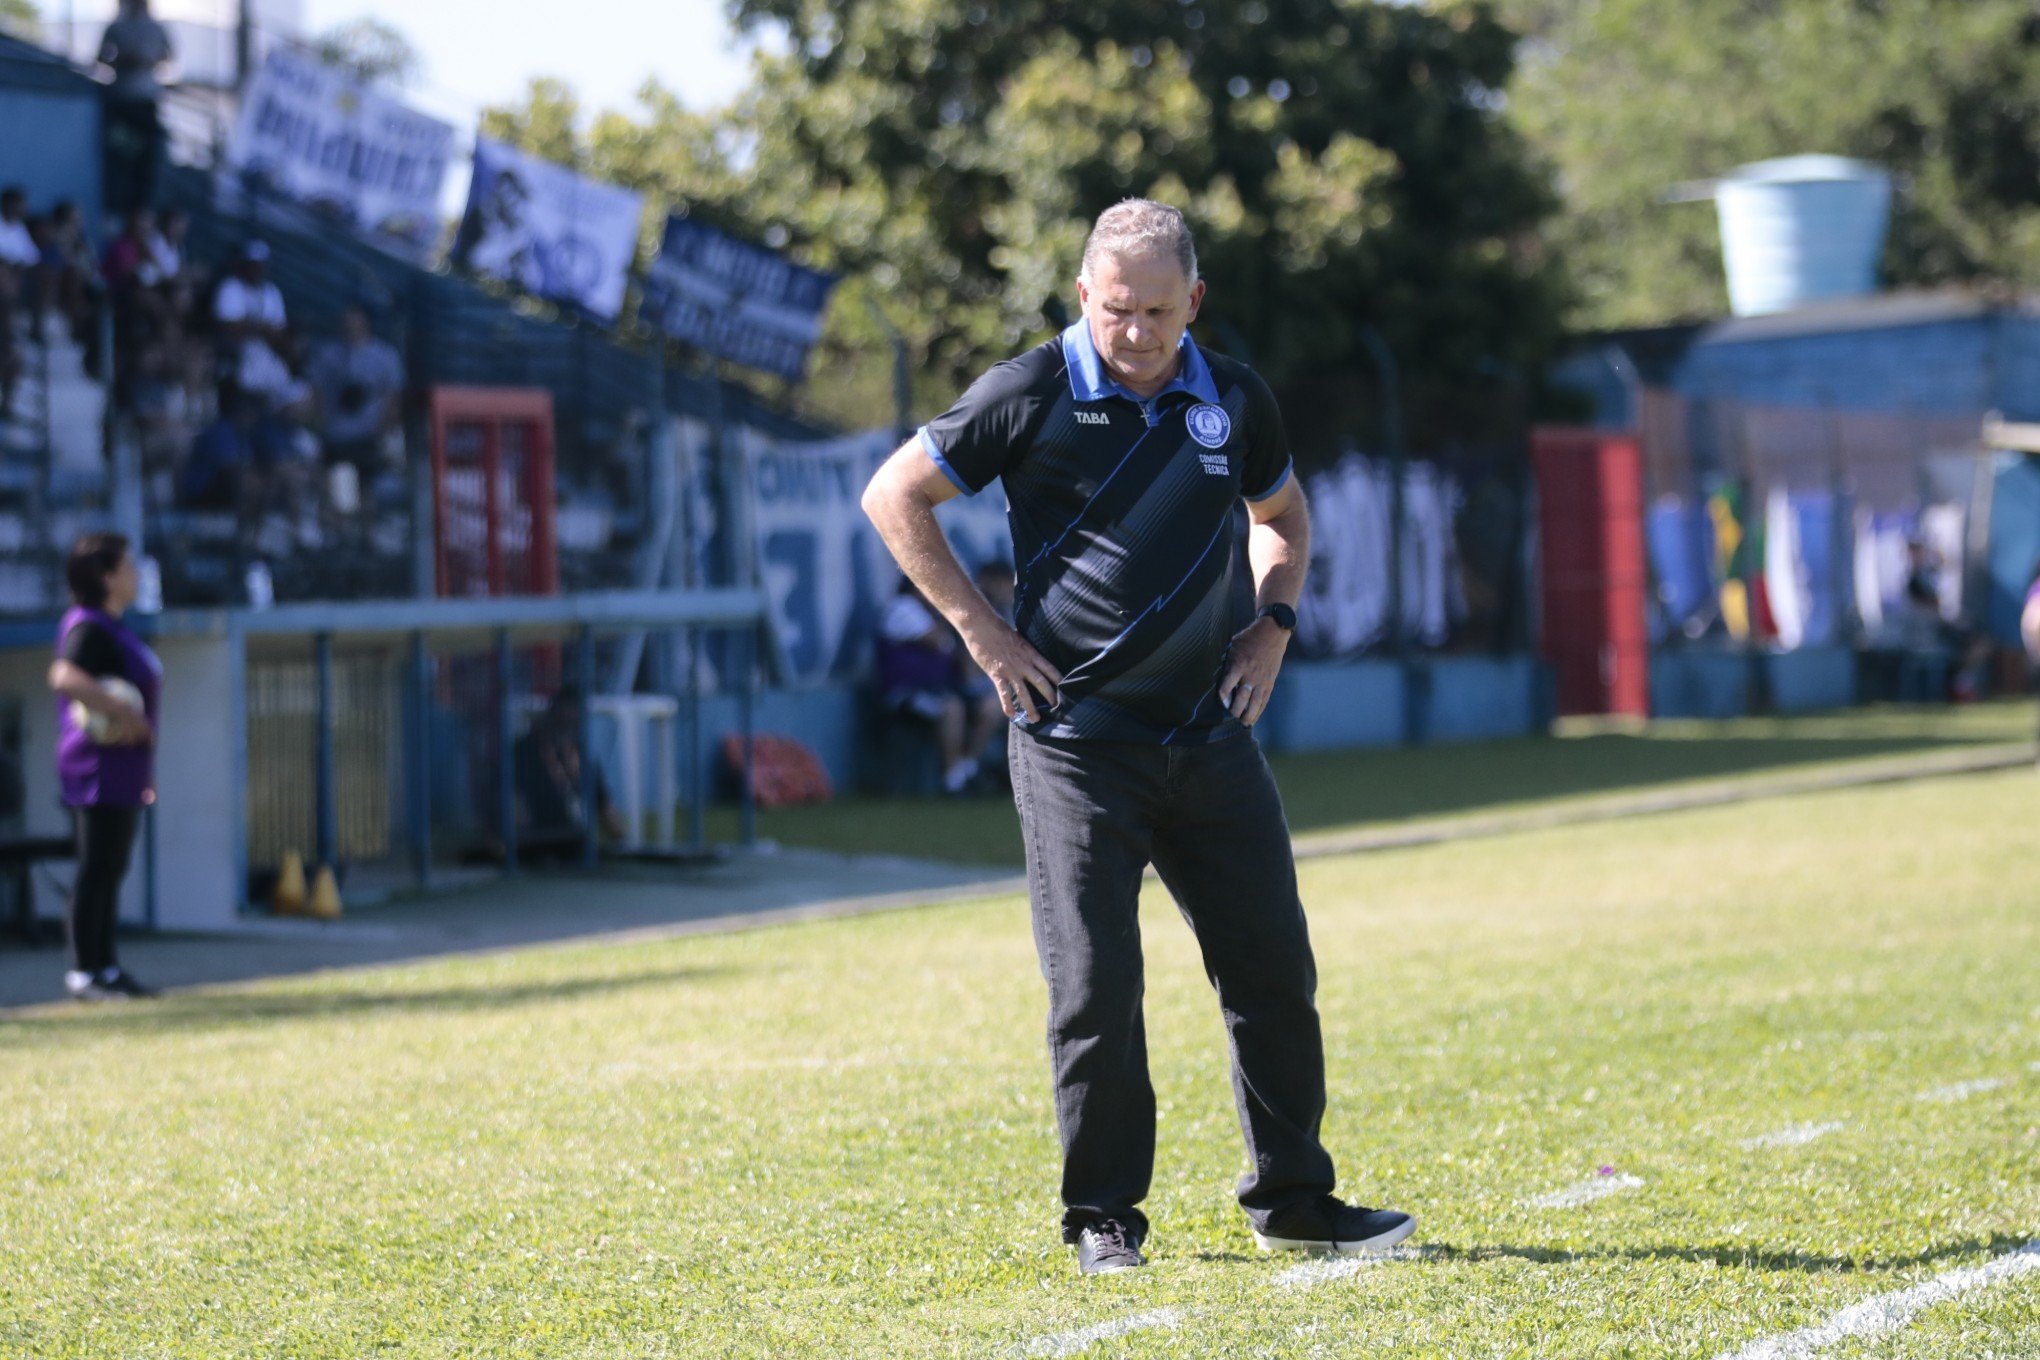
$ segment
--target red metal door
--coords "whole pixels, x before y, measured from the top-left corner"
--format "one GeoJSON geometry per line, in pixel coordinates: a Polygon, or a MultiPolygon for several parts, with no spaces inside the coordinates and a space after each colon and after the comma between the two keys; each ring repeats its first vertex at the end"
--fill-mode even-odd
{"type": "Polygon", "coordinates": [[[436,583],[440,596],[556,595],[559,583],[555,522],[554,433],[551,394],[543,390],[438,386],[431,391],[430,411],[433,470],[436,583]]]}
{"type": "Polygon", "coordinates": [[[1634,436],[1594,430],[1547,428],[1532,431],[1531,444],[1539,495],[1542,557],[1543,651],[1557,672],[1560,713],[1648,715],[1648,643],[1645,608],[1648,577],[1645,564],[1640,443],[1634,436]]]}

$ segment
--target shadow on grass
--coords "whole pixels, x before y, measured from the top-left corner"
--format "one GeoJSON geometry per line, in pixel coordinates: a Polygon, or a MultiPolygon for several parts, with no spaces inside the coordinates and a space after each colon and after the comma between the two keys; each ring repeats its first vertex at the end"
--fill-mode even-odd
{"type": "Polygon", "coordinates": [[[569,1001],[640,988],[697,982],[726,975],[733,969],[684,967],[529,983],[418,990],[276,991],[206,990],[170,991],[153,1000],[48,1007],[28,1012],[0,1013],[0,1047],[47,1042],[54,1034],[86,1036],[108,1032],[153,1032],[222,1028],[287,1020],[354,1017],[366,1014],[476,1012],[569,1001]]]}
{"type": "Polygon", "coordinates": [[[1390,751],[1310,754],[1279,757],[1274,762],[1292,830],[1301,832],[1468,813],[1560,799],[1649,791],[1688,782],[1777,773],[1829,763],[1903,756],[1994,743],[1993,735],[1768,737],[1764,736],[1699,736],[1674,738],[1610,734],[1566,739],[1531,739],[1390,751]]]}
{"type": "MultiPolygon", "coordinates": [[[[1903,1270],[1957,1258],[1992,1257],[2019,1250],[2031,1240],[2029,1236],[1998,1233],[1986,1239],[1970,1238],[1938,1245],[1910,1255],[1838,1255],[1757,1249],[1737,1244],[1574,1249],[1495,1245],[1456,1246],[1449,1243],[1428,1243],[1418,1248],[1413,1259],[1425,1262],[1481,1262],[1495,1260],[1521,1260],[1539,1264],[1593,1263],[1602,1261],[1685,1262],[1775,1273],[1878,1273],[1903,1270]]],[[[1196,1260],[1215,1263],[1282,1263],[1268,1254],[1205,1251],[1192,1254],[1196,1260]]],[[[1327,1256],[1296,1253],[1294,1261],[1326,1260],[1327,1256]]]]}
{"type": "MultiPolygon", "coordinates": [[[[1770,774],[1815,766],[2031,740],[2031,718],[2025,705],[1992,705],[1986,710],[1873,710],[1811,717],[1661,724],[1642,733],[1522,738],[1490,742],[1278,755],[1272,759],[1291,829],[1300,834],[1483,812],[1577,798],[1652,791],[1683,783],[1770,774]]],[[[885,853],[974,864],[1019,866],[1022,845],[1010,796],[992,795],[968,799],[894,798],[857,795],[823,806],[782,809],[760,815],[760,834],[786,843],[851,854],[885,853]]],[[[720,839],[735,836],[735,812],[719,807],[711,811],[711,832],[720,839]]]]}

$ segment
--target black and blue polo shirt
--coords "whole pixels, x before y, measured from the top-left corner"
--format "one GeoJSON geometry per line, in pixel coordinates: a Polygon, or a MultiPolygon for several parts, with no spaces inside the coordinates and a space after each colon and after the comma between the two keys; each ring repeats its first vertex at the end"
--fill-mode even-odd
{"type": "Polygon", "coordinates": [[[1239,729],[1216,695],[1229,641],[1254,615],[1254,589],[1245,561],[1242,499],[1261,500],[1278,492],[1292,472],[1279,411],[1267,384],[1245,364],[1198,347],[1185,335],[1177,378],[1152,398],[1139,398],[1110,378],[1081,319],[1059,337],[986,371],[951,409],[922,427],[918,437],[937,466],[967,495],[1003,480],[1015,553],[1017,629],[1063,676],[1060,703],[1027,729],[1040,736],[1177,744],[1204,743],[1239,729]]]}

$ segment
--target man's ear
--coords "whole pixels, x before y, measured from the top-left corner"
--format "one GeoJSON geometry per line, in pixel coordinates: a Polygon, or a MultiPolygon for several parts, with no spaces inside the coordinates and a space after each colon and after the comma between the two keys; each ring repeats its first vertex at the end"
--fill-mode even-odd
{"type": "Polygon", "coordinates": [[[1080,311],[1088,312],[1089,287],[1080,274],[1075,282],[1076,292],[1079,304],[1080,311]]]}
{"type": "Polygon", "coordinates": [[[1206,282],[1200,278],[1190,289],[1188,315],[1186,319],[1186,325],[1194,320],[1198,314],[1206,289],[1206,282]]]}

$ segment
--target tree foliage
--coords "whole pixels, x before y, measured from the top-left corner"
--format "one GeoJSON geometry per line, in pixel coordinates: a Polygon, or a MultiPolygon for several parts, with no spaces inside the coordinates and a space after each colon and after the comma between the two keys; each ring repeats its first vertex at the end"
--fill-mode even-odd
{"type": "Polygon", "coordinates": [[[33,0],[0,0],[0,31],[30,42],[39,41],[41,33],[41,24],[38,8],[33,0]]]}
{"type": "Polygon", "coordinates": [[[1070,299],[1080,240],[1097,211],[1130,194],[1163,197],[1190,213],[1212,290],[1200,332],[1219,347],[1244,352],[1278,382],[1373,371],[1358,328],[1379,326],[1408,370],[1453,378],[1532,360],[1556,335],[1559,292],[1533,241],[1555,202],[1499,105],[1513,65],[1513,38],[1483,2],[1430,9],[1368,0],[1142,0],[1067,6],[1029,0],[734,0],[731,15],[746,30],[781,27],[789,40],[755,57],[752,84],[729,110],[695,115],[657,85],[647,85],[633,114],[586,118],[561,86],[535,83],[523,105],[490,113],[484,130],[624,183],[843,273],[812,390],[861,414],[886,410],[885,338],[893,326],[909,338],[923,402],[943,400],[981,367],[1050,332],[1070,299]]]}
{"type": "Polygon", "coordinates": [[[1533,35],[1509,99],[1513,118],[1557,168],[1567,201],[1553,237],[1581,291],[1583,321],[1604,325],[1644,324],[1721,313],[1727,304],[1715,215],[1707,204],[1666,204],[1674,184],[1713,177],[1746,162],[1802,152],[1841,153],[1881,164],[1901,179],[1884,274],[1896,286],[1987,280],[2040,283],[2040,15],[2029,0],[1603,0],[1590,4],[1501,0],[1507,17],[1533,35]]]}
{"type": "Polygon", "coordinates": [[[392,25],[371,17],[362,17],[331,27],[314,40],[314,45],[321,60],[349,72],[365,83],[386,83],[401,87],[410,83],[422,73],[423,63],[420,55],[403,32],[392,25]]]}

